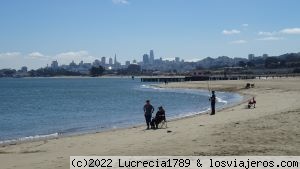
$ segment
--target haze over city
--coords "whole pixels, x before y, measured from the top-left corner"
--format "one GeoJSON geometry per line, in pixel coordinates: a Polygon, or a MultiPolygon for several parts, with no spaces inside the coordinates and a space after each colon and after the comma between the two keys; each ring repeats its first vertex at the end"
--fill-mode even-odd
{"type": "Polygon", "coordinates": [[[26,66],[31,69],[43,67],[55,60],[62,64],[67,64],[74,60],[77,64],[81,61],[91,62],[102,57],[110,58],[117,54],[118,60],[123,64],[128,60],[134,60],[141,61],[144,54],[153,48],[156,58],[162,57],[163,59],[179,57],[187,61],[194,61],[202,59],[208,56],[215,57],[221,56],[238,57],[246,57],[251,53],[258,55],[266,53],[272,56],[290,52],[299,52],[300,34],[299,18],[300,14],[298,9],[300,2],[296,0],[283,1],[275,0],[268,0],[262,1],[258,0],[244,1],[235,0],[221,1],[216,0],[204,1],[192,0],[188,1],[180,0],[153,0],[149,1],[131,0],[106,0],[96,1],[48,0],[44,1],[32,0],[23,1],[13,0],[1,0],[0,11],[1,28],[0,35],[0,68],[19,68],[26,66]]]}

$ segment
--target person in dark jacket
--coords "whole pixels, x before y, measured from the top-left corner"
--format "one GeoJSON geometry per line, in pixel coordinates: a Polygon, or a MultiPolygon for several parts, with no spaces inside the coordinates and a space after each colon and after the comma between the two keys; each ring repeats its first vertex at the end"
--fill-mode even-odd
{"type": "Polygon", "coordinates": [[[143,108],[144,112],[144,114],[147,126],[147,129],[149,129],[151,120],[152,114],[154,111],[154,107],[150,104],[150,100],[146,100],[146,103],[143,108]]]}
{"type": "Polygon", "coordinates": [[[216,98],[215,91],[212,91],[212,95],[209,100],[211,103],[211,114],[209,115],[215,115],[215,108],[216,98]]]}

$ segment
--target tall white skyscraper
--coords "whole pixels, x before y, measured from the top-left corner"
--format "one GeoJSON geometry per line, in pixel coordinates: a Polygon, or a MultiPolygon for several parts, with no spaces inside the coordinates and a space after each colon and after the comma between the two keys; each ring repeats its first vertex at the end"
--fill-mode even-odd
{"type": "Polygon", "coordinates": [[[150,64],[153,64],[154,62],[154,51],[152,50],[150,50],[150,59],[149,60],[150,64]]]}
{"type": "Polygon", "coordinates": [[[116,66],[117,62],[116,53],[114,59],[114,63],[116,66]]]}

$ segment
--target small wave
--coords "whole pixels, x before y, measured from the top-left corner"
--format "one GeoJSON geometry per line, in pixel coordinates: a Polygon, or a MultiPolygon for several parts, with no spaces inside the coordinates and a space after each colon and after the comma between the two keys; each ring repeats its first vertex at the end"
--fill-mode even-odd
{"type": "Polygon", "coordinates": [[[225,100],[224,100],[221,98],[217,97],[217,102],[223,103],[226,104],[229,102],[225,100]]]}
{"type": "Polygon", "coordinates": [[[178,88],[162,88],[151,85],[147,85],[143,84],[144,85],[140,85],[140,87],[136,89],[139,90],[141,90],[161,92],[166,92],[179,93],[186,94],[201,95],[205,95],[209,96],[209,95],[208,91],[200,89],[194,89],[178,88]]]}
{"type": "Polygon", "coordinates": [[[178,119],[187,117],[196,115],[204,113],[209,111],[211,109],[209,108],[206,109],[198,112],[190,112],[184,113],[177,115],[174,116],[170,118],[171,120],[174,119],[178,119]]]}
{"type": "Polygon", "coordinates": [[[73,133],[77,131],[80,131],[84,129],[83,127],[73,127],[75,128],[71,128],[60,131],[59,134],[64,134],[73,133]]]}
{"type": "Polygon", "coordinates": [[[45,140],[49,139],[56,138],[59,136],[59,133],[51,133],[53,134],[43,135],[39,135],[24,137],[21,138],[8,140],[0,141],[0,145],[13,144],[21,142],[27,142],[34,141],[45,140]]]}
{"type": "Polygon", "coordinates": [[[140,85],[140,89],[150,89],[159,90],[163,90],[163,88],[160,88],[152,85],[148,85],[142,84],[144,85],[140,85]]]}
{"type": "Polygon", "coordinates": [[[144,85],[144,84],[139,87],[144,88],[150,88],[150,86],[148,85],[144,85]]]}

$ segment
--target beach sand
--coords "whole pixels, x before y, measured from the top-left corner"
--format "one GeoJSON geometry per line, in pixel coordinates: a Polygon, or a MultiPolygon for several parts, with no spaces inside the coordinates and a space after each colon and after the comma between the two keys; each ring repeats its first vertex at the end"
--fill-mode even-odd
{"type": "MultiPolygon", "coordinates": [[[[168,122],[168,129],[146,130],[144,126],[140,126],[131,128],[84,135],[67,137],[56,139],[19,144],[0,147],[0,159],[1,169],[15,168],[30,169],[41,168],[45,169],[60,168],[69,168],[69,156],[84,155],[195,155],[199,156],[216,155],[300,155],[300,78],[282,78],[278,79],[256,80],[216,81],[211,81],[209,85],[211,89],[219,91],[231,91],[238,92],[248,97],[255,96],[257,103],[255,109],[247,109],[245,102],[219,111],[213,116],[205,114],[168,122]],[[254,83],[256,87],[248,89],[244,89],[246,83],[254,83]]],[[[207,82],[186,82],[184,83],[169,83],[166,87],[183,88],[202,88],[207,89],[207,82]]]]}

